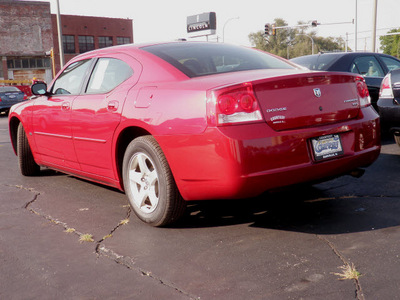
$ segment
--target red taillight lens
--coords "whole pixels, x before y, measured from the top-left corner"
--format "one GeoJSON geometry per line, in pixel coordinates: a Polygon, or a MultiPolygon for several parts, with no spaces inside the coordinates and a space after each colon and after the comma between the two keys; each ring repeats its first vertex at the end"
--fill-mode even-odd
{"type": "Polygon", "coordinates": [[[215,125],[225,125],[250,122],[262,121],[262,116],[254,93],[252,83],[243,83],[243,84],[232,86],[210,91],[208,97],[207,105],[208,119],[210,124],[215,125]]]}
{"type": "Polygon", "coordinates": [[[360,77],[357,77],[356,80],[356,85],[359,98],[360,106],[361,107],[366,107],[371,105],[371,101],[367,85],[366,84],[364,78],[360,77]]]}
{"type": "Polygon", "coordinates": [[[360,97],[364,98],[369,96],[369,92],[367,87],[365,83],[365,82],[358,81],[357,83],[357,87],[358,93],[360,97]]]}
{"type": "Polygon", "coordinates": [[[394,98],[392,89],[391,84],[391,75],[390,73],[386,75],[382,81],[380,89],[379,97],[382,98],[394,98]]]}
{"type": "Polygon", "coordinates": [[[248,94],[243,94],[245,95],[241,95],[239,102],[240,105],[243,110],[247,112],[251,112],[254,108],[254,106],[256,102],[255,98],[252,95],[248,94]]]}
{"type": "Polygon", "coordinates": [[[23,100],[27,100],[28,98],[26,94],[24,94],[23,100]]]}
{"type": "Polygon", "coordinates": [[[218,98],[218,105],[219,111],[223,113],[228,115],[232,114],[236,111],[238,103],[237,102],[232,96],[228,95],[224,95],[218,98]]]}

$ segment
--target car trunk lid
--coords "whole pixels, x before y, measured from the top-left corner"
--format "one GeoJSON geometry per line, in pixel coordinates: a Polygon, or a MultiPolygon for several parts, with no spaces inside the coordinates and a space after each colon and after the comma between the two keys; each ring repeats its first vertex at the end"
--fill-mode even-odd
{"type": "Polygon", "coordinates": [[[263,116],[270,127],[277,131],[324,125],[325,124],[340,122],[346,120],[356,118],[358,115],[360,107],[356,85],[354,76],[343,73],[333,73],[317,72],[283,76],[275,78],[270,78],[253,82],[254,91],[259,102],[263,116]]]}

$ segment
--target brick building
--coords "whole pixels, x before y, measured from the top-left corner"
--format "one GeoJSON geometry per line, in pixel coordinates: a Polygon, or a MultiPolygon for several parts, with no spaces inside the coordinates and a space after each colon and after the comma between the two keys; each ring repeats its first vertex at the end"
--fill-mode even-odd
{"type": "MultiPolygon", "coordinates": [[[[66,62],[78,54],[95,49],[116,45],[133,43],[133,28],[131,19],[126,19],[99,17],[80,16],[70,15],[61,15],[61,19],[63,40],[64,60],[66,62]]],[[[53,37],[56,67],[59,71],[59,50],[56,15],[52,15],[53,37]]]]}
{"type": "Polygon", "coordinates": [[[44,53],[53,47],[53,39],[50,9],[50,3],[42,2],[28,2],[4,0],[0,0],[0,56],[1,60],[0,71],[0,79],[20,80],[21,81],[37,77],[44,79],[51,79],[51,67],[50,60],[44,53]]]}
{"type": "MultiPolygon", "coordinates": [[[[49,2],[4,0],[0,0],[0,80],[28,81],[35,77],[50,83],[52,76],[52,59],[45,53],[54,48],[54,59],[56,72],[60,69],[58,38],[56,15],[51,15],[49,2]]],[[[126,19],[83,16],[61,15],[61,24],[64,55],[65,63],[73,57],[84,52],[99,48],[128,43],[133,43],[133,28],[131,19],[126,19]]]]}

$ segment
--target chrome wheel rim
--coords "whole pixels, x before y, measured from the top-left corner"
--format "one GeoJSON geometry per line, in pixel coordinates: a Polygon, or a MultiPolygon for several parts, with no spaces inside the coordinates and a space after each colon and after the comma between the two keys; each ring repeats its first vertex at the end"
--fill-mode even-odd
{"type": "Polygon", "coordinates": [[[159,202],[159,183],[157,171],[154,163],[149,156],[143,153],[137,153],[129,160],[128,171],[128,177],[130,189],[132,205],[136,206],[140,211],[147,214],[152,213],[156,209],[159,202]]]}

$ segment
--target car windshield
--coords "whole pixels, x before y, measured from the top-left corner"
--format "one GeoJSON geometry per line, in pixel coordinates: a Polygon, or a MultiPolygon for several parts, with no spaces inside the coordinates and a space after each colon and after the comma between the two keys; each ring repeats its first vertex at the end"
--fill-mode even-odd
{"type": "Polygon", "coordinates": [[[178,69],[189,77],[195,77],[221,73],[249,70],[266,69],[295,69],[293,65],[273,56],[263,52],[247,48],[218,43],[173,43],[169,44],[164,44],[142,47],[141,49],[151,53],[163,59],[178,69]]]}
{"type": "Polygon", "coordinates": [[[295,63],[305,67],[311,70],[326,70],[330,66],[333,61],[337,59],[337,55],[321,54],[323,55],[318,55],[304,56],[291,59],[291,61],[295,63]]]}
{"type": "Polygon", "coordinates": [[[1,86],[0,88],[0,92],[4,93],[5,92],[19,92],[21,91],[17,88],[13,86],[1,86]]]}

